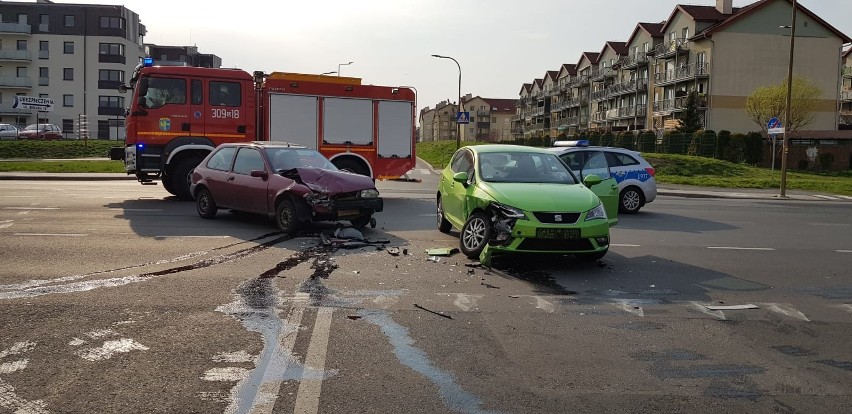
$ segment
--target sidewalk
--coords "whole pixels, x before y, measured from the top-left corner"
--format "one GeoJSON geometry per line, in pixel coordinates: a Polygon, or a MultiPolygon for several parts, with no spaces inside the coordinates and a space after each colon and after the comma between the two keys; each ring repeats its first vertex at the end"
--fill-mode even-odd
{"type": "MultiPolygon", "coordinates": [[[[658,184],[658,196],[670,196],[690,198],[717,198],[740,199],[785,200],[814,201],[841,201],[852,202],[852,197],[824,194],[799,190],[786,190],[787,198],[783,199],[779,196],[779,189],[767,189],[721,188],[668,184],[658,184]]],[[[107,180],[135,180],[135,176],[118,173],[50,173],[28,172],[0,172],[0,180],[47,180],[51,181],[60,180],[94,181],[107,180]]],[[[381,191],[382,187],[400,189],[404,188],[419,189],[424,184],[415,182],[387,181],[378,181],[377,185],[381,191]]]]}

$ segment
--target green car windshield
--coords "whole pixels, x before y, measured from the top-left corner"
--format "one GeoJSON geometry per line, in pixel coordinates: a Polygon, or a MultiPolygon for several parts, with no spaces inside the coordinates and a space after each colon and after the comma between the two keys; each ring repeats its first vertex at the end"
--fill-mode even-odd
{"type": "Polygon", "coordinates": [[[483,181],[497,183],[546,183],[577,184],[578,182],[574,175],[556,155],[530,152],[486,152],[479,154],[478,161],[479,175],[483,181]]]}

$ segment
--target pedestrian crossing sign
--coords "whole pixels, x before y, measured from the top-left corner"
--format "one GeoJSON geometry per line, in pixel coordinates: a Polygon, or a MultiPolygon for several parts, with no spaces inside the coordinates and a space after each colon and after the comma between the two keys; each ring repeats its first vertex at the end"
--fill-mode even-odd
{"type": "Polygon", "coordinates": [[[469,124],[470,120],[470,113],[468,112],[457,112],[457,117],[456,119],[458,124],[469,124]]]}

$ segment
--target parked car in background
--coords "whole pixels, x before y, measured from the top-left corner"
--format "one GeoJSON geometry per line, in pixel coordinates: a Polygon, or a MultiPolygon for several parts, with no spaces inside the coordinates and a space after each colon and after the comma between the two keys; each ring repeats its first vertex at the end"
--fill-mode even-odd
{"type": "Polygon", "coordinates": [[[553,153],[546,149],[512,145],[487,144],[460,148],[454,154],[448,166],[442,171],[437,196],[437,226],[439,231],[447,233],[454,227],[460,229],[460,251],[471,258],[479,258],[486,246],[493,252],[572,253],[583,259],[594,260],[602,258],[608,251],[610,226],[617,224],[617,186],[614,179],[587,175],[584,183],[553,153]]]}
{"type": "Polygon", "coordinates": [[[657,190],[654,167],[643,158],[639,152],[621,148],[610,147],[590,146],[587,140],[576,141],[556,141],[550,150],[559,156],[574,171],[582,176],[586,174],[597,174],[601,176],[614,178],[619,184],[619,211],[623,213],[635,214],[646,204],[651,202],[656,198],[657,190]],[[591,165],[590,161],[606,161],[598,165],[591,165]],[[603,159],[595,156],[601,153],[604,155],[603,159]]]}
{"type": "Polygon", "coordinates": [[[383,202],[373,180],[367,176],[341,171],[317,150],[280,142],[244,142],[219,145],[192,171],[190,192],[196,199],[197,213],[204,218],[213,218],[219,209],[225,208],[237,211],[261,214],[274,217],[279,228],[286,233],[295,233],[305,224],[314,221],[348,220],[355,228],[362,228],[369,224],[375,228],[375,220],[372,215],[383,210],[383,202]]]}
{"type": "Polygon", "coordinates": [[[62,130],[56,124],[30,124],[22,130],[20,130],[19,137],[21,139],[34,139],[45,140],[62,139],[62,130]]]}
{"type": "Polygon", "coordinates": [[[19,128],[14,125],[2,123],[0,126],[0,139],[7,140],[11,140],[18,139],[19,135],[19,128]]]}

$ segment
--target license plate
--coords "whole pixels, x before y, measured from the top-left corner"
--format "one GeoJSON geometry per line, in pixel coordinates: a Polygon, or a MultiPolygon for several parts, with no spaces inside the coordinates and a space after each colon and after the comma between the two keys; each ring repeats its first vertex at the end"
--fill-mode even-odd
{"type": "Polygon", "coordinates": [[[360,211],[356,209],[352,210],[339,210],[338,212],[338,216],[342,217],[351,216],[356,216],[360,214],[360,211]]]}
{"type": "Polygon", "coordinates": [[[536,231],[536,237],[546,239],[575,239],[580,238],[581,233],[580,229],[574,228],[537,228],[536,231]]]}

